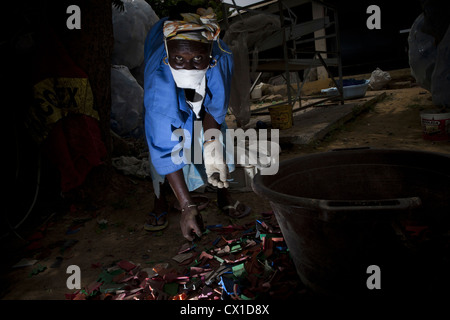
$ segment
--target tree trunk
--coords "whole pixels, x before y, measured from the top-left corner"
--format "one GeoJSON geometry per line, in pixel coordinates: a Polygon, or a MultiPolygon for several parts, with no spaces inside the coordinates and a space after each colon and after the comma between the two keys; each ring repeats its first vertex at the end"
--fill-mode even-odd
{"type": "Polygon", "coordinates": [[[52,13],[52,24],[59,35],[73,61],[88,75],[94,98],[94,107],[98,112],[100,120],[99,125],[104,143],[107,151],[107,158],[100,177],[103,182],[108,182],[112,168],[111,160],[112,148],[110,128],[111,96],[110,76],[111,74],[111,59],[114,42],[112,20],[112,6],[111,1],[99,0],[62,0],[54,3],[48,8],[52,13]],[[72,14],[66,12],[68,6],[76,5],[80,8],[81,14],[81,29],[68,29],[65,22],[72,14]]]}

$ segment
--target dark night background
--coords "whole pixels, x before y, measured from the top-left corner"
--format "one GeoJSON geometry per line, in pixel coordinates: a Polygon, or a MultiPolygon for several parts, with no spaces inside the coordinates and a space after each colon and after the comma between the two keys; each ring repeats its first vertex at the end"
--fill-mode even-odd
{"type": "Polygon", "coordinates": [[[419,0],[408,1],[406,0],[398,0],[394,1],[382,0],[372,1],[368,0],[358,1],[346,1],[332,0],[328,2],[337,6],[339,14],[339,22],[341,34],[341,48],[343,69],[344,75],[349,75],[357,73],[370,73],[377,67],[383,70],[389,70],[409,67],[408,61],[407,44],[408,33],[399,34],[399,30],[410,29],[413,23],[422,11],[419,0]],[[377,29],[369,30],[366,26],[366,22],[370,14],[366,13],[367,7],[373,4],[379,5],[381,13],[381,29],[377,29]]]}

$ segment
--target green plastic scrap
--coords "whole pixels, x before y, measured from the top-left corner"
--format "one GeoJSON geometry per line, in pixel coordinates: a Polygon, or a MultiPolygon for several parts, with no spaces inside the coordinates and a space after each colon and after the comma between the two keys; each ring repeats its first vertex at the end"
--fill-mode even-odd
{"type": "Polygon", "coordinates": [[[47,269],[47,267],[43,265],[39,264],[38,265],[38,266],[31,271],[29,275],[29,277],[33,277],[31,276],[36,275],[42,272],[47,269]]]}
{"type": "Polygon", "coordinates": [[[264,260],[263,267],[264,265],[264,276],[266,276],[274,272],[273,268],[270,266],[267,260],[264,260]]]}
{"type": "Polygon", "coordinates": [[[230,252],[233,253],[237,252],[241,250],[242,250],[242,248],[240,244],[236,244],[238,245],[234,245],[230,248],[230,252]]]}
{"type": "Polygon", "coordinates": [[[113,279],[115,276],[124,272],[122,269],[116,269],[109,272],[107,270],[103,270],[101,274],[99,276],[97,280],[98,282],[102,282],[106,284],[110,284],[113,283],[113,279]]]}
{"type": "Polygon", "coordinates": [[[104,283],[100,288],[100,292],[105,293],[115,293],[115,292],[124,288],[124,286],[123,284],[109,283],[108,284],[104,283]]]}
{"type": "Polygon", "coordinates": [[[172,296],[174,296],[178,294],[179,284],[174,282],[175,283],[168,283],[164,284],[163,291],[169,295],[172,296]]]}
{"type": "Polygon", "coordinates": [[[234,275],[238,278],[239,278],[245,275],[246,273],[245,267],[243,262],[240,264],[236,265],[232,267],[232,271],[234,275]]]}

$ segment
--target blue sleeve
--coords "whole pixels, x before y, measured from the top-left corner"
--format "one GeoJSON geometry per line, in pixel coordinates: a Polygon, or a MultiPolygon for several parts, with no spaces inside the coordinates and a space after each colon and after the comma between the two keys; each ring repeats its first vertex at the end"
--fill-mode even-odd
{"type": "Polygon", "coordinates": [[[146,136],[153,165],[158,173],[161,175],[166,175],[183,168],[185,164],[184,162],[176,163],[172,160],[172,151],[179,144],[179,140],[172,141],[171,139],[173,131],[178,128],[174,127],[168,118],[160,114],[146,114],[145,118],[146,136]]]}
{"type": "Polygon", "coordinates": [[[163,23],[166,19],[162,19],[151,28],[146,40],[144,50],[145,71],[144,72],[144,89],[145,127],[146,137],[153,165],[159,174],[165,175],[181,169],[186,163],[176,164],[172,161],[171,156],[172,151],[177,145],[179,141],[171,139],[173,131],[180,128],[185,129],[187,121],[191,115],[189,108],[183,100],[184,94],[176,87],[168,66],[164,64],[163,60],[166,55],[164,46],[162,29],[163,23]]]}
{"type": "MultiPolygon", "coordinates": [[[[184,90],[176,88],[169,66],[165,64],[163,60],[166,56],[162,31],[163,23],[168,18],[162,18],[152,27],[147,36],[144,48],[144,60],[145,64],[144,81],[145,128],[147,141],[153,165],[159,174],[164,175],[174,172],[182,168],[186,163],[177,164],[172,161],[171,154],[173,149],[178,145],[180,141],[171,139],[174,130],[181,128],[192,134],[194,114],[187,104],[184,94],[184,90]]],[[[228,107],[233,66],[233,57],[229,50],[223,42],[219,44],[215,41],[212,54],[217,61],[217,65],[207,71],[207,86],[204,104],[206,111],[213,116],[220,125],[224,122],[228,107]]]]}
{"type": "Polygon", "coordinates": [[[231,81],[234,67],[233,58],[231,51],[221,39],[214,43],[212,55],[217,61],[216,66],[207,71],[207,89],[204,104],[206,112],[207,112],[213,116],[217,123],[222,124],[225,120],[228,109],[231,89],[231,81]]]}

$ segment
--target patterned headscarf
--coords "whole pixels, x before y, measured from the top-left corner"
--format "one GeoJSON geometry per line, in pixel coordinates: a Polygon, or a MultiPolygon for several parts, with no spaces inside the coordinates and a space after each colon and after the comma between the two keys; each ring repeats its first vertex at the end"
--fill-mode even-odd
{"type": "Polygon", "coordinates": [[[214,40],[217,40],[220,32],[220,28],[212,8],[208,8],[208,10],[198,8],[197,13],[182,13],[183,20],[167,20],[164,24],[163,31],[165,39],[169,40],[176,39],[193,40],[207,43],[214,40]]]}

